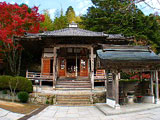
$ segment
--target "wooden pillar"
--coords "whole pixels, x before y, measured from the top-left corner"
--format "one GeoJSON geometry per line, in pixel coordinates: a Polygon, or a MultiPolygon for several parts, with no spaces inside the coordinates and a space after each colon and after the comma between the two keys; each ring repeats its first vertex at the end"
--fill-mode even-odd
{"type": "Polygon", "coordinates": [[[115,88],[116,90],[115,85],[115,73],[112,73],[112,79],[113,77],[112,82],[112,98],[115,99],[115,88]]]}
{"type": "Polygon", "coordinates": [[[158,76],[158,71],[157,70],[154,72],[155,76],[155,104],[158,104],[159,102],[159,89],[158,76]]]}
{"type": "Polygon", "coordinates": [[[115,100],[116,102],[115,109],[119,109],[120,108],[119,101],[119,73],[117,71],[115,74],[115,100]]]}
{"type": "Polygon", "coordinates": [[[40,88],[42,88],[42,80],[38,81],[40,82],[40,88]]]}
{"type": "Polygon", "coordinates": [[[76,54],[76,64],[75,75],[77,78],[78,74],[78,68],[77,65],[78,67],[77,63],[78,65],[77,60],[77,52],[76,54]]]}
{"type": "Polygon", "coordinates": [[[53,49],[54,58],[53,61],[53,87],[55,90],[56,82],[56,62],[57,52],[56,54],[57,50],[55,46],[53,49]]]}
{"type": "Polygon", "coordinates": [[[43,73],[43,56],[41,59],[41,73],[43,73]]]}
{"type": "Polygon", "coordinates": [[[91,77],[92,89],[94,89],[94,50],[92,46],[91,48],[91,77]]]}
{"type": "Polygon", "coordinates": [[[153,77],[153,72],[151,71],[150,75],[151,73],[150,81],[150,87],[151,93],[149,93],[153,96],[154,95],[153,88],[153,81],[154,75],[153,77]]]}
{"type": "Polygon", "coordinates": [[[108,72],[109,71],[105,70],[106,79],[105,80],[105,89],[107,90],[108,77],[108,72]]]}
{"type": "Polygon", "coordinates": [[[28,78],[28,70],[27,68],[26,74],[26,78],[28,78]]]}

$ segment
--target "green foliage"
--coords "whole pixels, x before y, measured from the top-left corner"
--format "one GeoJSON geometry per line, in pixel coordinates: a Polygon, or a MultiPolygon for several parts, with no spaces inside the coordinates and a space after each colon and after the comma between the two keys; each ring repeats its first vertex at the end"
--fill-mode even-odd
{"type": "Polygon", "coordinates": [[[46,101],[46,104],[49,104],[48,98],[46,101]]]}
{"type": "Polygon", "coordinates": [[[154,45],[151,47],[158,47],[160,44],[159,37],[160,39],[159,28],[160,28],[158,23],[157,20],[160,17],[156,18],[158,17],[154,15],[145,16],[141,10],[137,8],[134,4],[130,5],[130,1],[127,0],[122,2],[121,0],[102,0],[104,1],[98,0],[92,0],[92,2],[94,6],[90,7],[89,8],[87,14],[82,17],[82,23],[85,27],[87,29],[95,31],[104,31],[109,34],[117,34],[121,33],[127,36],[135,36],[136,40],[136,44],[146,45],[150,44],[154,45]]]}
{"type": "Polygon", "coordinates": [[[19,98],[20,102],[25,103],[27,103],[29,96],[30,95],[26,92],[19,92],[18,95],[18,100],[19,98]]]}
{"type": "Polygon", "coordinates": [[[33,91],[32,82],[27,79],[23,77],[18,76],[14,77],[10,76],[0,76],[0,89],[4,90],[5,89],[11,90],[10,89],[9,85],[11,85],[12,88],[15,88],[17,84],[16,92],[17,91],[24,91],[29,93],[33,91]]]}
{"type": "Polygon", "coordinates": [[[2,92],[3,94],[7,94],[7,90],[3,90],[2,92]]]}
{"type": "MultiPolygon", "coordinates": [[[[76,16],[74,9],[73,10],[72,6],[69,6],[67,10],[65,15],[63,15],[63,11],[61,8],[61,11],[58,11],[57,9],[56,13],[55,18],[53,22],[54,30],[57,30],[62,29],[68,27],[68,24],[72,23],[72,21],[73,21],[79,24],[81,21],[82,23],[82,20],[80,16],[76,16]]],[[[85,28],[84,27],[82,24],[78,26],[81,28],[85,28]]]]}
{"type": "Polygon", "coordinates": [[[17,90],[20,91],[24,91],[30,93],[34,90],[33,89],[32,82],[26,78],[25,77],[17,76],[13,79],[17,79],[19,81],[18,84],[17,90]]]}
{"type": "Polygon", "coordinates": [[[66,16],[65,16],[61,13],[60,17],[56,17],[53,23],[54,27],[54,30],[57,30],[65,28],[68,26],[68,22],[66,16]]]}
{"type": "Polygon", "coordinates": [[[75,12],[72,6],[69,6],[66,12],[66,16],[68,23],[72,23],[73,20],[75,22],[76,21],[76,17],[75,12]]]}
{"type": "Polygon", "coordinates": [[[40,24],[41,28],[47,29],[47,31],[53,31],[54,27],[53,29],[53,23],[51,19],[48,11],[46,10],[44,10],[44,15],[45,19],[44,22],[43,22],[40,24]]]}
{"type": "Polygon", "coordinates": [[[140,80],[127,79],[122,79],[118,82],[122,83],[126,83],[135,82],[139,82],[140,80]]]}

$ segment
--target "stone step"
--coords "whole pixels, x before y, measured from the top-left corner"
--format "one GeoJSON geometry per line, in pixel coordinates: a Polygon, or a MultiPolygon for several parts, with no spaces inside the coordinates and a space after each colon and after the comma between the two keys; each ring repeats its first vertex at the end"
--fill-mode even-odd
{"type": "Polygon", "coordinates": [[[91,95],[89,94],[82,95],[77,93],[78,94],[74,94],[73,96],[73,94],[59,95],[56,96],[56,103],[59,105],[73,105],[71,106],[76,105],[83,105],[81,104],[86,105],[92,104],[90,98],[91,95]]]}
{"type": "Polygon", "coordinates": [[[57,101],[57,104],[72,104],[76,105],[85,104],[91,104],[91,102],[87,101],[57,101]]]}
{"type": "Polygon", "coordinates": [[[56,85],[56,88],[91,88],[91,85],[56,85]]]}
{"type": "Polygon", "coordinates": [[[93,104],[82,104],[84,103],[78,104],[72,104],[74,103],[70,104],[66,104],[68,103],[64,104],[65,103],[61,104],[63,103],[60,104],[58,103],[54,106],[93,106],[93,104]]]}
{"type": "Polygon", "coordinates": [[[83,100],[90,99],[90,96],[88,95],[59,95],[55,98],[60,99],[67,99],[65,100],[72,99],[82,99],[83,100]]]}
{"type": "Polygon", "coordinates": [[[92,83],[89,81],[57,81],[57,83],[92,83]]]}
{"type": "Polygon", "coordinates": [[[90,83],[58,83],[55,85],[72,85],[83,86],[90,85],[90,83]]]}
{"type": "Polygon", "coordinates": [[[58,99],[55,101],[60,102],[67,102],[65,103],[70,102],[86,102],[84,103],[89,102],[90,102],[90,99],[58,99]]]}
{"type": "Polygon", "coordinates": [[[78,91],[80,90],[83,91],[87,90],[91,90],[91,88],[56,88],[56,90],[66,91],[70,91],[70,90],[75,91],[79,90],[78,91]]]}
{"type": "Polygon", "coordinates": [[[81,83],[86,82],[92,82],[89,80],[57,80],[57,82],[65,82],[67,83],[72,82],[76,82],[74,83],[79,82],[83,82],[81,83]]]}

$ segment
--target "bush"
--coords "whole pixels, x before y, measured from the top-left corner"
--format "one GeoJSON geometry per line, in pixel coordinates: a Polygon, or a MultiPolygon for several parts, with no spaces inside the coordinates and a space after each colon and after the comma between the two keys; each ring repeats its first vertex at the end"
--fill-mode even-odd
{"type": "Polygon", "coordinates": [[[34,90],[33,89],[32,82],[26,78],[19,76],[15,77],[16,80],[17,78],[18,82],[19,80],[17,90],[20,91],[24,91],[30,93],[34,90]]]}
{"type": "Polygon", "coordinates": [[[2,92],[3,94],[7,94],[7,90],[3,90],[2,92]]]}
{"type": "Polygon", "coordinates": [[[16,88],[15,87],[17,83],[16,91],[24,91],[30,93],[34,90],[33,89],[32,82],[26,78],[25,77],[15,76],[17,77],[9,76],[0,76],[0,89],[5,90],[3,89],[7,89],[10,90],[9,83],[11,84],[12,88],[16,88]]]}
{"type": "Polygon", "coordinates": [[[29,95],[27,92],[19,92],[18,95],[18,99],[21,101],[19,102],[26,103],[28,101],[29,95]]]}

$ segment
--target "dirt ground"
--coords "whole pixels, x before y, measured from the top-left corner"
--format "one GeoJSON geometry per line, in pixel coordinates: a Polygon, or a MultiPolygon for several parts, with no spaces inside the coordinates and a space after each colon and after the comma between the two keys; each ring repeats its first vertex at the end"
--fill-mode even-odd
{"type": "Polygon", "coordinates": [[[6,110],[18,113],[27,114],[41,107],[42,105],[29,104],[29,103],[24,104],[20,103],[12,102],[4,101],[0,100],[0,108],[2,108],[6,110]]]}

